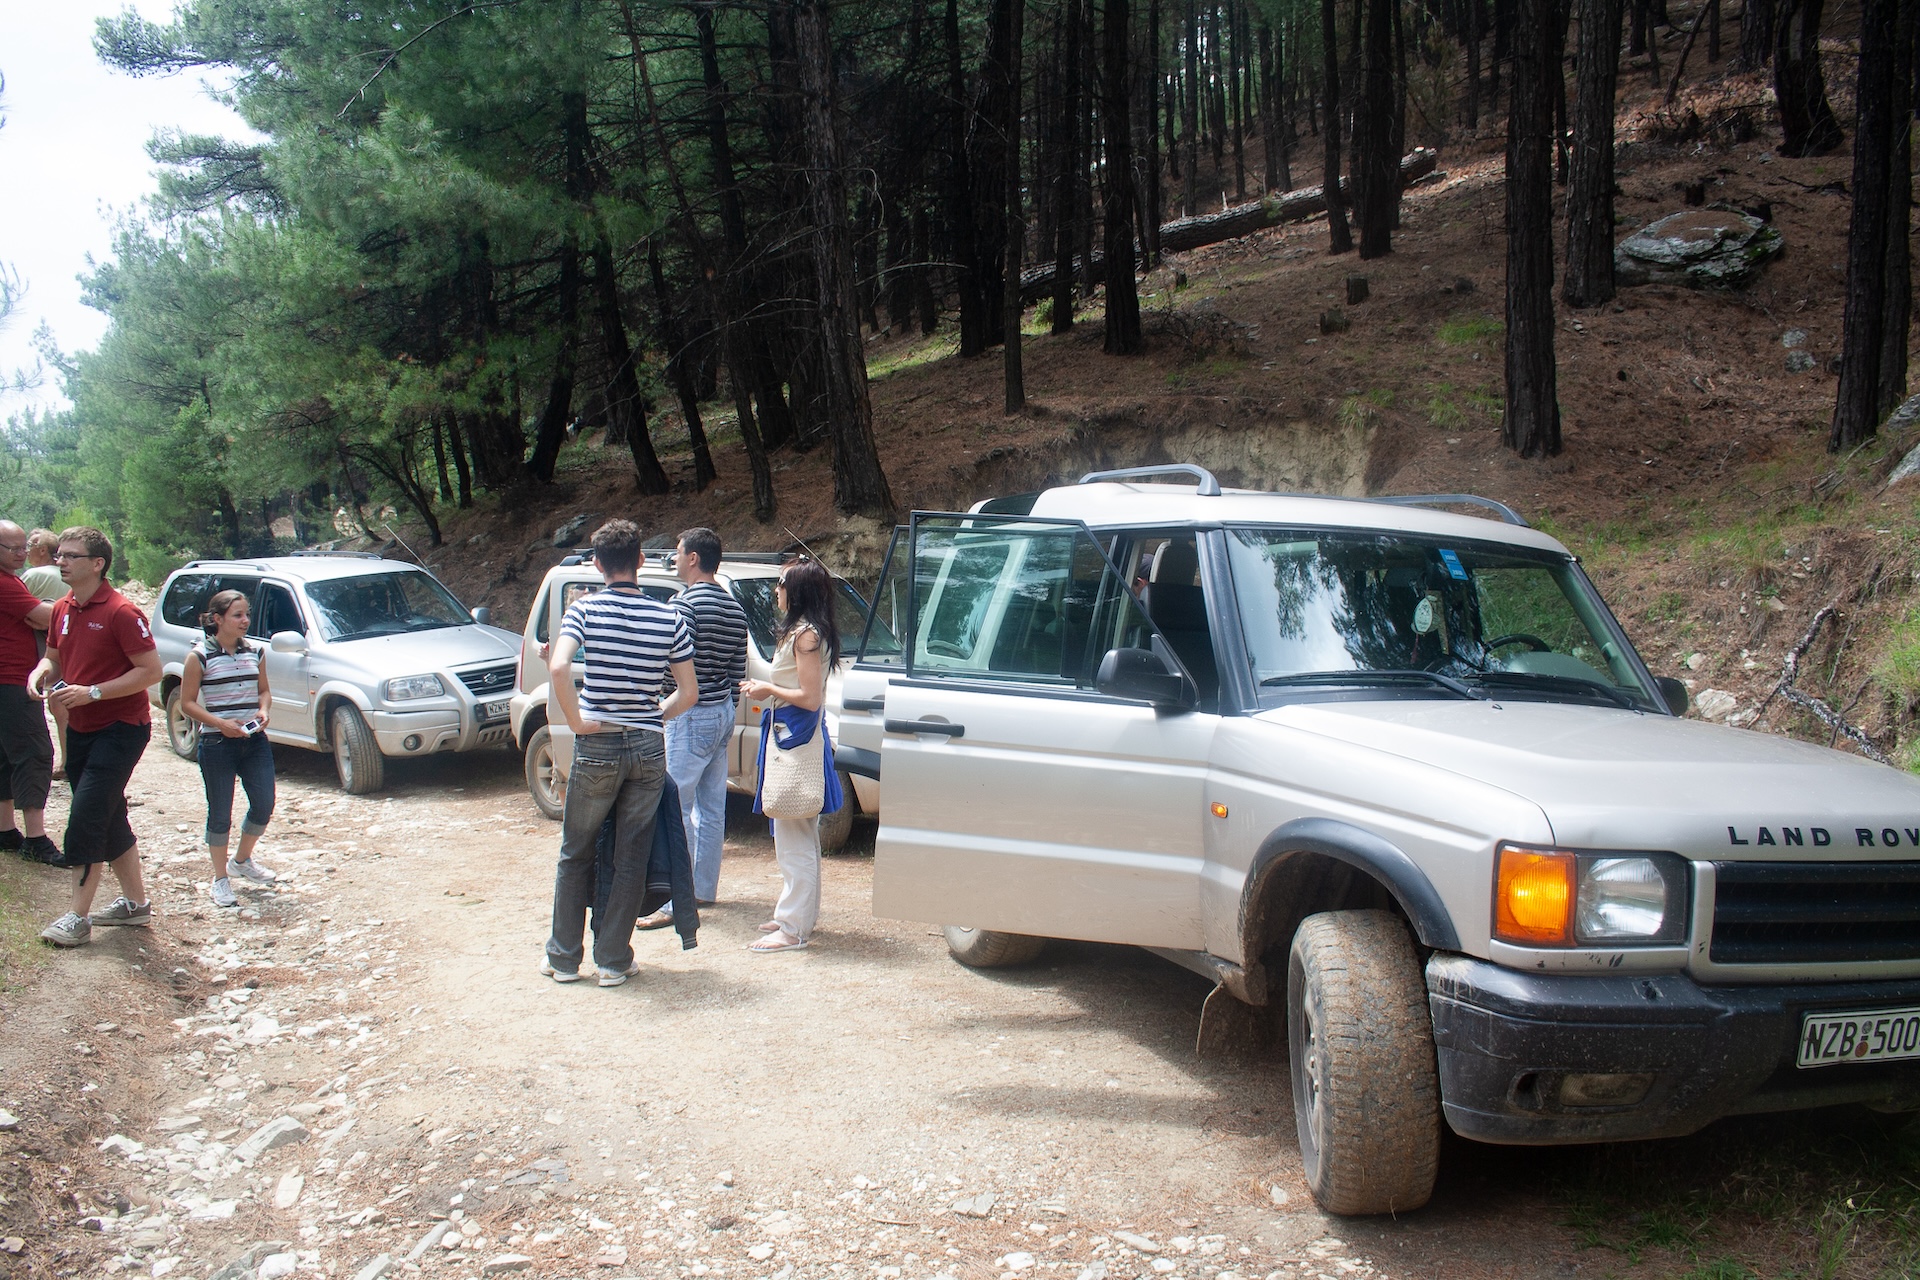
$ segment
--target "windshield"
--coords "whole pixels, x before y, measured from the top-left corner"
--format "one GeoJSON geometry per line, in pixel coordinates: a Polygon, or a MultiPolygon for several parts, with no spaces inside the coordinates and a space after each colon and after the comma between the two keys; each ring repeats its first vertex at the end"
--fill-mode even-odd
{"type": "Polygon", "coordinates": [[[318,624],[328,640],[343,641],[469,625],[473,619],[445,587],[427,573],[411,570],[362,575],[309,583],[305,590],[315,609],[318,624]]]}
{"type": "MultiPolygon", "coordinates": [[[[733,593],[747,615],[750,635],[761,656],[770,659],[776,644],[775,638],[781,618],[774,599],[775,577],[735,578],[731,584],[733,593]]],[[[851,657],[859,645],[867,622],[867,603],[845,580],[835,579],[834,612],[843,657],[851,657]]],[[[887,651],[897,653],[898,645],[889,634],[883,639],[869,640],[870,648],[886,645],[887,651]]],[[[876,626],[876,637],[885,630],[884,623],[876,626]]]]}
{"type": "Polygon", "coordinates": [[[1229,561],[1255,681],[1264,691],[1362,685],[1427,696],[1447,696],[1456,687],[1475,696],[1534,697],[1659,710],[1664,706],[1582,575],[1567,558],[1515,548],[1435,541],[1405,535],[1232,529],[1225,534],[1229,561]]]}

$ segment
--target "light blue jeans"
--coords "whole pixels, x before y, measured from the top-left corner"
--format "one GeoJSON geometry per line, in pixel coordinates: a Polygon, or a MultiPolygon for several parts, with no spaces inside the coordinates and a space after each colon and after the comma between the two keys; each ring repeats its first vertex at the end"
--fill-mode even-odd
{"type": "Polygon", "coordinates": [[[692,860],[695,898],[703,903],[716,900],[724,838],[728,749],[735,720],[735,702],[731,699],[721,703],[698,705],[665,724],[667,771],[678,787],[692,860]]]}

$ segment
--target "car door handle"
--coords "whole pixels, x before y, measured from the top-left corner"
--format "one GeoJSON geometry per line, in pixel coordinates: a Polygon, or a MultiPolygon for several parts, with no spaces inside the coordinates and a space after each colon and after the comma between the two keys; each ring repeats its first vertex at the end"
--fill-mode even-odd
{"type": "Polygon", "coordinates": [[[964,735],[964,725],[942,721],[887,719],[884,723],[885,732],[892,734],[936,734],[956,738],[964,735]]]}
{"type": "Polygon", "coordinates": [[[864,698],[843,698],[843,709],[851,711],[884,711],[885,701],[884,697],[870,699],[864,698]]]}

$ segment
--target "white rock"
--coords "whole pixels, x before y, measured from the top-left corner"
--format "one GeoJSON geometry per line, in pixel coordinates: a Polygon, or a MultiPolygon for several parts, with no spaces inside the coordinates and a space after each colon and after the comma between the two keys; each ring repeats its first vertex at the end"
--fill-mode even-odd
{"type": "Polygon", "coordinates": [[[1736,696],[1728,692],[1710,688],[1700,692],[1694,699],[1696,708],[1702,718],[1713,721],[1722,720],[1732,713],[1739,704],[1736,696]]]}
{"type": "Polygon", "coordinates": [[[1274,1206],[1283,1207],[1289,1203],[1290,1197],[1288,1192],[1277,1186],[1273,1186],[1268,1189],[1274,1206]]]}
{"type": "Polygon", "coordinates": [[[716,1175],[715,1180],[716,1184],[723,1187],[730,1187],[734,1186],[735,1180],[735,1176],[732,1170],[722,1170],[716,1175]]]}
{"type": "Polygon", "coordinates": [[[305,1141],[311,1134],[297,1119],[283,1115],[265,1124],[233,1150],[233,1157],[249,1165],[267,1152],[282,1146],[305,1141]]]}
{"type": "Polygon", "coordinates": [[[1148,1238],[1137,1234],[1123,1231],[1113,1231],[1110,1236],[1115,1240],[1141,1253],[1156,1254],[1161,1252],[1161,1246],[1148,1238]]]}
{"type": "Polygon", "coordinates": [[[1707,656],[1703,653],[1697,651],[1688,655],[1684,661],[1688,669],[1697,671],[1708,662],[1707,656]]]}
{"type": "Polygon", "coordinates": [[[186,1114],[178,1116],[162,1118],[154,1123],[153,1127],[156,1131],[168,1133],[190,1131],[200,1126],[200,1117],[195,1114],[186,1114]]]}
{"type": "Polygon", "coordinates": [[[1026,1270],[1032,1267],[1036,1261],[1033,1254],[1022,1251],[1007,1254],[1003,1260],[1003,1265],[1007,1270],[1016,1272],[1026,1270]]]}
{"type": "Polygon", "coordinates": [[[103,1140],[98,1146],[99,1151],[111,1153],[117,1152],[128,1157],[137,1156],[143,1149],[142,1144],[123,1135],[115,1134],[103,1140]]]}
{"type": "Polygon", "coordinates": [[[354,1280],[379,1280],[391,1265],[392,1260],[390,1254],[382,1253],[373,1259],[355,1275],[354,1280]]]}
{"type": "Polygon", "coordinates": [[[752,1245],[747,1252],[748,1257],[755,1261],[764,1261],[771,1257],[774,1251],[774,1246],[765,1242],[752,1245]]]}
{"type": "Polygon", "coordinates": [[[293,1273],[298,1264],[297,1254],[289,1252],[270,1254],[260,1262],[256,1273],[259,1280],[278,1280],[293,1273]]]}
{"type": "Polygon", "coordinates": [[[4,1109],[0,1109],[0,1132],[13,1132],[19,1127],[19,1121],[17,1117],[4,1109]]]}
{"type": "Polygon", "coordinates": [[[482,1276],[489,1276],[524,1270],[532,1265],[531,1257],[521,1254],[504,1254],[488,1260],[481,1265],[480,1272],[482,1276]]]}
{"type": "Polygon", "coordinates": [[[177,1257],[166,1257],[155,1260],[151,1266],[151,1274],[158,1280],[168,1274],[177,1267],[181,1259],[177,1257]]]}
{"type": "Polygon", "coordinates": [[[280,1178],[276,1187],[274,1202],[275,1208],[279,1210],[287,1210],[292,1208],[298,1203],[304,1187],[304,1177],[299,1171],[292,1171],[285,1174],[280,1178]]]}
{"type": "Polygon", "coordinates": [[[1178,1264],[1169,1258],[1154,1258],[1150,1264],[1153,1271],[1159,1273],[1168,1273],[1174,1271],[1178,1264]]]}
{"type": "Polygon", "coordinates": [[[223,1221],[233,1218],[238,1203],[236,1199],[211,1202],[192,1210],[189,1216],[192,1221],[223,1221]]]}

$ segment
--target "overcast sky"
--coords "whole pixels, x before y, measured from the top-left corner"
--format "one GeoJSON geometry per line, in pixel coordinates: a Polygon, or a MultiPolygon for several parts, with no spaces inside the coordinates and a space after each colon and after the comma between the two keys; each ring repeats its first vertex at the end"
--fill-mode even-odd
{"type": "MultiPolygon", "coordinates": [[[[5,77],[0,148],[0,259],[23,277],[28,293],[18,313],[0,332],[0,378],[33,363],[32,334],[44,319],[62,350],[91,349],[108,326],[105,316],[82,305],[77,276],[87,270],[88,258],[108,258],[116,218],[139,209],[156,184],[144,146],[155,130],[168,127],[231,137],[250,136],[238,116],[214,100],[199,75],[133,79],[108,69],[96,59],[91,43],[95,19],[132,8],[156,22],[169,18],[176,0],[0,0],[0,71],[5,77]]],[[[52,379],[32,398],[0,397],[0,420],[29,403],[63,404],[52,379]]]]}

